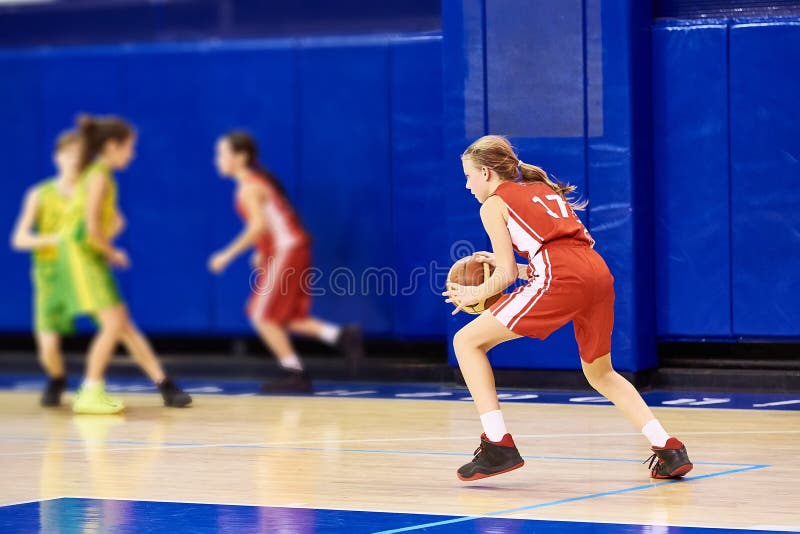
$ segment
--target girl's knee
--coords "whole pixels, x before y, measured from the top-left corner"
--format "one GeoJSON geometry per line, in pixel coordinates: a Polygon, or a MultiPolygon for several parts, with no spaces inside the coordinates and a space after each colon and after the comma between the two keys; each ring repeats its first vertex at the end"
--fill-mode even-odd
{"type": "Polygon", "coordinates": [[[453,338],[453,344],[455,349],[471,347],[473,345],[472,341],[473,341],[467,326],[465,326],[456,333],[453,338]]]}

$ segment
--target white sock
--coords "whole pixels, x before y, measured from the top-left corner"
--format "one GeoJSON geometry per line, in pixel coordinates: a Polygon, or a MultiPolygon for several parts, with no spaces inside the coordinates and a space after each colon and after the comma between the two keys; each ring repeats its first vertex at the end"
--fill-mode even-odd
{"type": "Polygon", "coordinates": [[[502,413],[500,410],[494,410],[486,413],[480,416],[481,422],[485,433],[488,439],[493,442],[498,442],[502,440],[504,436],[508,433],[506,427],[502,413]]]}
{"type": "Polygon", "coordinates": [[[669,438],[669,436],[657,419],[653,419],[645,424],[641,431],[651,444],[652,446],[659,447],[664,447],[669,438]]]}
{"type": "Polygon", "coordinates": [[[82,387],[86,389],[93,389],[97,387],[101,382],[101,381],[90,379],[86,379],[85,378],[82,384],[82,387]]]}
{"type": "Polygon", "coordinates": [[[282,368],[290,370],[303,371],[303,365],[300,359],[296,354],[292,353],[291,355],[285,356],[279,358],[279,363],[282,368]]]}
{"type": "Polygon", "coordinates": [[[338,325],[327,324],[322,326],[320,333],[320,339],[327,344],[332,345],[336,343],[341,333],[341,329],[338,325]]]}

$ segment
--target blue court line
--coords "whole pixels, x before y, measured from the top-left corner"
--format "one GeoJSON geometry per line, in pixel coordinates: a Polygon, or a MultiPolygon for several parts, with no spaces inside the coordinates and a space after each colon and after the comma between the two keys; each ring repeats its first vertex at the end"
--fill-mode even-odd
{"type": "MultiPolygon", "coordinates": [[[[408,455],[422,455],[469,457],[474,455],[467,453],[436,451],[414,451],[371,449],[349,449],[314,447],[271,446],[267,445],[221,445],[222,448],[267,449],[294,451],[305,451],[347,453],[362,453],[408,455]]],[[[530,455],[521,455],[525,459],[557,460],[564,461],[586,461],[609,462],[642,463],[642,460],[613,458],[573,457],[530,455]]],[[[749,468],[754,466],[763,467],[770,467],[766,464],[738,463],[706,462],[693,462],[694,465],[724,466],[733,467],[744,467],[749,468]]]]}
{"type": "Polygon", "coordinates": [[[374,534],[392,534],[412,531],[475,520],[485,518],[511,514],[541,508],[602,497],[633,492],[676,483],[688,483],[693,481],[745,472],[770,467],[767,465],[751,465],[747,467],[692,477],[687,477],[680,480],[670,480],[662,482],[591,494],[515,508],[496,511],[481,515],[466,516],[448,520],[428,523],[396,529],[380,531],[374,534]]]}
{"type": "MultiPolygon", "coordinates": [[[[171,447],[194,447],[240,449],[256,449],[342,453],[353,453],[403,455],[464,457],[474,456],[469,453],[438,451],[418,451],[375,449],[347,449],[327,447],[298,447],[275,445],[243,444],[220,444],[153,442],[142,442],[119,440],[105,440],[95,441],[76,438],[63,438],[53,439],[38,437],[0,436],[0,441],[45,441],[79,443],[106,444],[147,445],[171,447]]],[[[580,461],[634,463],[642,463],[642,460],[622,458],[568,457],[560,456],[530,455],[523,455],[523,459],[530,459],[566,461],[580,461]]],[[[692,463],[698,465],[738,467],[770,467],[766,464],[707,462],[701,462],[692,463]]]]}

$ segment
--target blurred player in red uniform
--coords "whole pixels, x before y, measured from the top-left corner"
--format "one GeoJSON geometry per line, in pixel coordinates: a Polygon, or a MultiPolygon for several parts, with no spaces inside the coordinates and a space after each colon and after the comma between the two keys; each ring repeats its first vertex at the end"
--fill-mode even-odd
{"type": "Polygon", "coordinates": [[[208,268],[218,275],[236,258],[251,248],[255,248],[254,265],[257,269],[255,277],[251,277],[251,296],[248,302],[247,311],[250,321],[264,342],[276,356],[283,371],[281,379],[261,386],[264,393],[306,392],[311,390],[311,380],[289,338],[289,333],[310,337],[340,349],[352,362],[363,358],[363,342],[360,329],[357,325],[340,326],[310,316],[309,271],[311,264],[310,238],[277,179],[259,164],[257,144],[247,132],[235,131],[222,136],[216,147],[216,166],[221,176],[233,178],[237,184],[235,199],[236,210],[245,224],[244,231],[226,247],[211,257],[208,268]]]}
{"type": "Polygon", "coordinates": [[[542,169],[520,161],[507,140],[499,136],[485,136],[469,146],[461,157],[467,187],[481,204],[480,215],[494,252],[475,253],[476,260],[494,264],[495,270],[481,286],[450,285],[444,295],[458,307],[470,306],[502,291],[519,277],[528,280],[527,284],[504,296],[481,315],[461,329],[454,337],[454,347],[459,365],[479,413],[484,431],[475,458],[457,471],[461,480],[476,480],[520,468],[524,463],[506,427],[500,410],[491,367],[485,352],[500,343],[524,336],[543,339],[572,320],[584,373],[592,387],[615,404],[643,433],[652,445],[651,474],[652,478],[678,478],[689,472],[692,466],[682,442],[668,435],[634,387],[613,369],[610,354],[614,315],[614,280],[603,259],[593,248],[594,241],[573,210],[586,207],[572,202],[568,196],[576,188],[552,181],[542,169]],[[514,251],[529,260],[527,265],[516,265],[514,251]]]}

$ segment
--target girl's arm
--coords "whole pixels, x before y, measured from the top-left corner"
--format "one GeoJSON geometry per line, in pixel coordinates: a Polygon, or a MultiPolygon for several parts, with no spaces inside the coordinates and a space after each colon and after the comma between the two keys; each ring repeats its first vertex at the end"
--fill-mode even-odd
{"type": "MultiPolygon", "coordinates": [[[[493,253],[484,251],[474,252],[472,258],[479,263],[488,263],[492,266],[495,266],[495,257],[493,253]]],[[[518,278],[524,280],[528,280],[528,276],[527,272],[528,266],[527,264],[523,264],[517,263],[518,274],[518,278]]]]}
{"type": "Polygon", "coordinates": [[[25,197],[20,214],[17,220],[12,234],[11,245],[14,250],[21,251],[26,251],[56,245],[59,239],[58,235],[42,235],[38,234],[34,231],[34,227],[39,204],[39,193],[34,187],[28,191],[25,197]]]}
{"type": "Polygon", "coordinates": [[[101,220],[102,201],[108,185],[106,176],[100,171],[94,171],[87,178],[87,193],[86,220],[87,240],[90,247],[105,257],[107,261],[113,265],[124,267],[128,266],[128,258],[124,251],[114,248],[109,237],[103,234],[101,220]]]}
{"type": "Polygon", "coordinates": [[[514,282],[520,273],[515,260],[511,238],[506,225],[506,206],[499,197],[490,197],[482,206],[480,212],[482,221],[485,229],[490,238],[494,255],[495,269],[490,277],[479,286],[465,286],[449,283],[448,290],[443,295],[449,297],[446,301],[456,305],[455,314],[464,306],[469,306],[501,292],[514,282]]]}
{"type": "Polygon", "coordinates": [[[495,259],[495,269],[491,276],[482,285],[485,297],[490,297],[504,290],[518,278],[519,271],[514,254],[512,242],[506,221],[507,214],[505,205],[500,197],[492,196],[484,202],[480,210],[481,220],[490,239],[495,259]]]}
{"type": "Polygon", "coordinates": [[[247,215],[247,224],[240,234],[226,247],[221,251],[213,255],[209,263],[210,271],[217,273],[221,272],[240,255],[255,245],[260,235],[268,229],[268,223],[262,209],[263,202],[267,201],[256,186],[244,185],[239,192],[241,203],[247,215]]]}

